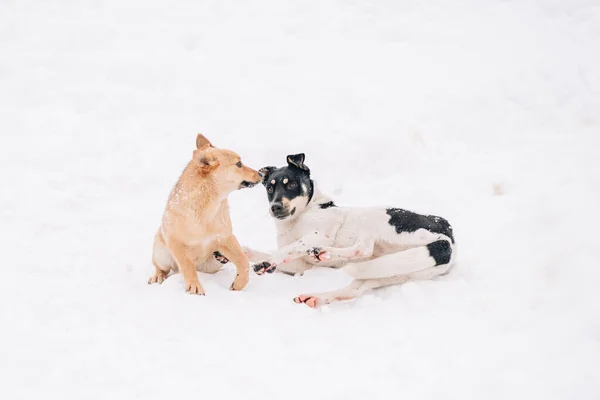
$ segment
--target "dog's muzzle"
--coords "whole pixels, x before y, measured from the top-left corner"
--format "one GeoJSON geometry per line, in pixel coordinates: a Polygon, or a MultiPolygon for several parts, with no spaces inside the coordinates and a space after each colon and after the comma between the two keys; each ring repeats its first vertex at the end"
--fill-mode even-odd
{"type": "Polygon", "coordinates": [[[271,214],[274,217],[281,220],[285,219],[295,214],[295,208],[290,211],[280,203],[273,203],[270,208],[271,214]]]}

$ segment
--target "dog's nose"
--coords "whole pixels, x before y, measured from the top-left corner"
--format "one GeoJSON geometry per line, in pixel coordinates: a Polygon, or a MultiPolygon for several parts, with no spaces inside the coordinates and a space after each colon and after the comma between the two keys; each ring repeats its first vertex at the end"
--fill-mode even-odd
{"type": "Polygon", "coordinates": [[[264,176],[264,174],[262,172],[258,171],[257,171],[260,178],[263,178],[264,176]]]}
{"type": "Polygon", "coordinates": [[[271,210],[273,214],[278,214],[282,212],[283,210],[283,206],[279,204],[275,204],[271,206],[271,210]]]}

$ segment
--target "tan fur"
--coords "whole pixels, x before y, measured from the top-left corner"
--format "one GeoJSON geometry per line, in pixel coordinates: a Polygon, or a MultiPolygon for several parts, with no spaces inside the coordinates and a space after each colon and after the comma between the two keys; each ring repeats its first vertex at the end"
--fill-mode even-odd
{"type": "Polygon", "coordinates": [[[205,295],[204,289],[199,281],[197,272],[216,273],[222,265],[214,259],[213,252],[217,251],[234,263],[237,269],[237,275],[231,286],[231,290],[242,290],[247,284],[249,277],[249,260],[233,234],[227,198],[230,193],[240,188],[243,180],[255,184],[261,181],[261,177],[257,171],[242,164],[242,169],[235,164],[241,160],[237,154],[229,150],[215,148],[205,136],[198,134],[196,141],[196,148],[190,161],[170,194],[163,216],[161,225],[155,236],[152,261],[156,272],[147,283],[163,283],[171,270],[182,273],[188,293],[205,295]]]}

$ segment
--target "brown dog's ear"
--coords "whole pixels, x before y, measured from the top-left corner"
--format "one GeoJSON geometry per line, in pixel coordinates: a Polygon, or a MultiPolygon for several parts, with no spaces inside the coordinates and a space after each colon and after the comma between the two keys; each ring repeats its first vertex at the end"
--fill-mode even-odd
{"type": "Polygon", "coordinates": [[[204,150],[210,147],[214,147],[210,141],[203,135],[202,134],[198,134],[196,140],[196,145],[197,149],[202,150],[204,150]]]}
{"type": "Polygon", "coordinates": [[[305,154],[304,153],[300,153],[298,154],[292,155],[288,155],[287,158],[288,165],[291,166],[307,171],[309,171],[309,169],[304,163],[305,158],[305,154]]]}
{"type": "Polygon", "coordinates": [[[258,171],[262,178],[262,184],[265,185],[270,175],[273,171],[277,169],[276,167],[272,166],[268,166],[262,168],[258,171]]]}
{"type": "Polygon", "coordinates": [[[215,169],[219,166],[219,162],[215,156],[209,152],[199,150],[195,150],[193,154],[194,159],[205,172],[211,171],[215,169]]]}

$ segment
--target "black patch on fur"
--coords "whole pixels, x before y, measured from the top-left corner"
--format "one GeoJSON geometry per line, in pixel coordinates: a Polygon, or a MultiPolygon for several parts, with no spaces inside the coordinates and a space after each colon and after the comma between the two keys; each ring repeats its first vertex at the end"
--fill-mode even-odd
{"type": "Polygon", "coordinates": [[[420,229],[424,229],[434,233],[443,234],[450,238],[453,244],[454,242],[453,229],[446,219],[432,215],[422,215],[407,210],[396,208],[390,208],[385,211],[390,217],[389,224],[395,227],[397,233],[399,234],[405,232],[414,232],[420,229]]]}
{"type": "Polygon", "coordinates": [[[446,240],[438,240],[427,245],[430,255],[436,262],[436,266],[448,264],[450,262],[452,251],[450,243],[446,240]]]}
{"type": "Polygon", "coordinates": [[[319,204],[319,207],[322,209],[326,209],[332,207],[337,207],[333,201],[330,201],[325,203],[319,204]]]}

